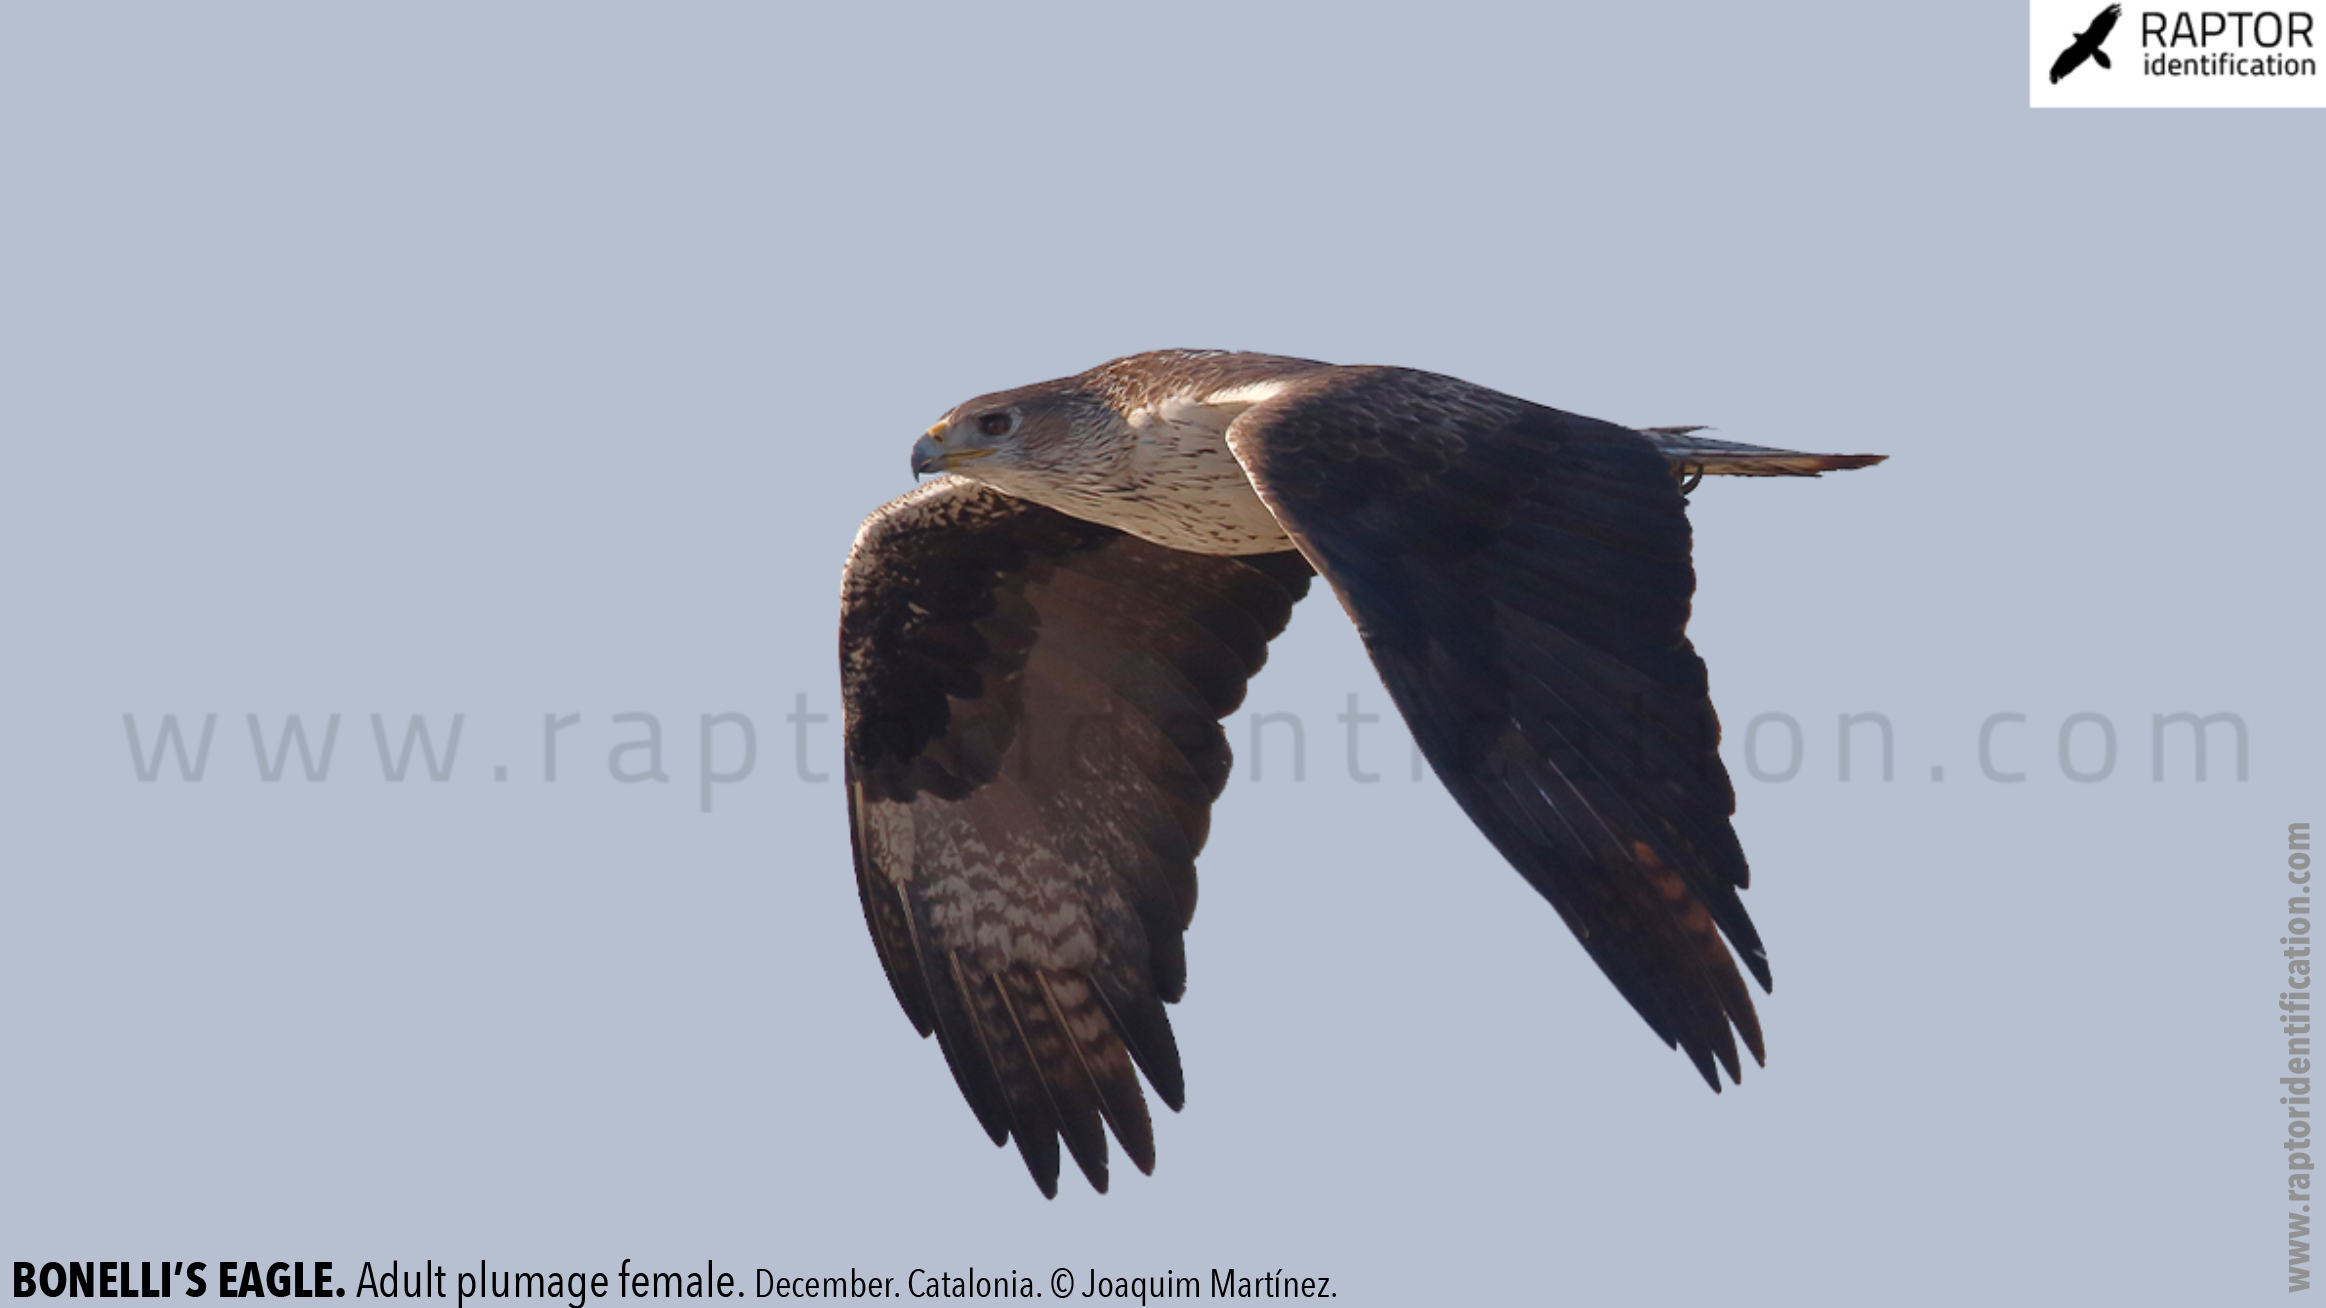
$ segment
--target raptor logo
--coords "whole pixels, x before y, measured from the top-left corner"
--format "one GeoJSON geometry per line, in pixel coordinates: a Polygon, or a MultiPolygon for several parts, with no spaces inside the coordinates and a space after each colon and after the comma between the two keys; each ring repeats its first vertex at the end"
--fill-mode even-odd
{"type": "Polygon", "coordinates": [[[2109,58],[2101,48],[2120,16],[2120,4],[2110,4],[2093,19],[2086,31],[2075,36],[2072,44],[2058,56],[2050,71],[2050,81],[2055,85],[2083,64],[2088,57],[2104,69],[2112,68],[2109,58]]]}

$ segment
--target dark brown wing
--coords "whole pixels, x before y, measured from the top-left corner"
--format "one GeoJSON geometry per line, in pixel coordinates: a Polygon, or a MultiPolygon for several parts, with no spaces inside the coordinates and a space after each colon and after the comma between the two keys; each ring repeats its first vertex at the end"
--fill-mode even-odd
{"type": "Polygon", "coordinates": [[[1194,863],[1232,759],[1219,719],[1236,708],[1312,574],[1296,552],[1239,559],[1181,553],[948,476],[884,506],[862,529],[843,576],[841,635],[847,782],[857,877],[868,924],[898,1000],[922,1035],[935,1033],[962,1093],[996,1144],[1012,1137],[1045,1195],[1055,1195],[1061,1138],[1095,1189],[1107,1189],[1106,1125],[1142,1172],[1153,1168],[1152,1131],[1133,1063],[1174,1111],[1183,1103],[1181,1064],[1164,1007],[1184,990],[1183,933],[1195,905],[1194,863]]]}
{"type": "Polygon", "coordinates": [[[1757,1061],[1764,1053],[1753,1005],[1721,935],[1725,933],[1765,989],[1771,983],[1764,951],[1736,892],[1747,884],[1747,865],[1729,822],[1735,795],[1720,759],[1704,666],[1683,634],[1694,585],[1684,501],[1657,446],[1639,432],[1541,407],[1443,376],[1394,369],[1344,368],[1302,379],[1236,420],[1228,439],[1263,498],[1340,596],[1425,756],[1478,828],[1557,909],[1610,979],[1666,1043],[1683,1049],[1717,1092],[1715,1062],[1740,1075],[1732,1023],[1757,1061]]]}

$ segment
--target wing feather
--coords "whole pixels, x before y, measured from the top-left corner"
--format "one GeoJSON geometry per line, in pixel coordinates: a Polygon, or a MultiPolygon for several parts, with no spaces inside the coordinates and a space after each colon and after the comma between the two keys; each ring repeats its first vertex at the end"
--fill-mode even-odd
{"type": "Polygon", "coordinates": [[[1424,755],[1481,831],[1555,908],[1627,1000],[1667,1044],[1681,1048],[1714,1090],[1741,1075],[1737,1036],[1757,1062],[1765,1056],[1761,1030],[1730,945],[1765,990],[1771,983],[1765,951],[1737,893],[1750,876],[1729,820],[1734,808],[1703,665],[1684,635],[1694,584],[1684,500],[1657,439],[1439,376],[1396,369],[1346,368],[1308,375],[1240,416],[1228,440],[1264,500],[1343,601],[1424,755]]]}
{"type": "MultiPolygon", "coordinates": [[[[1055,1197],[1059,1167],[1058,1137],[1062,1124],[1052,1103],[1045,1070],[1034,1055],[1009,1006],[1001,974],[977,965],[965,966],[957,950],[950,955],[954,984],[965,996],[979,1047],[1000,1089],[1009,1124],[1009,1133],[1033,1179],[1046,1197],[1055,1197]]],[[[1093,1183],[1103,1189],[1103,1174],[1093,1183]]]]}
{"type": "Polygon", "coordinates": [[[1183,1071],[1164,1005],[1185,988],[1183,934],[1195,905],[1194,864],[1232,760],[1219,719],[1235,709],[1312,575],[1297,553],[1236,559],[1175,551],[953,478],[942,478],[884,507],[861,532],[844,574],[841,643],[852,839],[867,925],[900,1005],[922,1035],[935,1034],[962,1094],[995,1144],[1013,1141],[1042,1192],[1055,1195],[1061,1144],[1096,1190],[1107,1189],[1109,1130],[1142,1172],[1154,1166],[1153,1132],[1138,1074],[1176,1111],[1184,1101],[1183,1071]]]}

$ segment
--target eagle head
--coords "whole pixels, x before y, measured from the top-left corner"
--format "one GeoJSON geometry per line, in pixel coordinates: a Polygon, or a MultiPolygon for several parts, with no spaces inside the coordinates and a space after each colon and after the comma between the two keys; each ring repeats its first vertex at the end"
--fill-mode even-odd
{"type": "Polygon", "coordinates": [[[1021,495],[1036,492],[1040,483],[1103,481],[1120,468],[1135,441],[1135,434],[1118,411],[1102,397],[1067,379],[981,396],[957,406],[926,431],[913,447],[911,465],[914,476],[953,471],[1021,495]]]}
{"type": "Polygon", "coordinates": [[[1325,367],[1303,361],[1211,351],[1160,351],[1113,361],[1076,376],[978,397],[953,409],[916,442],[911,461],[915,475],[951,472],[1079,519],[1106,525],[1164,546],[1196,553],[1258,553],[1292,549],[1292,542],[1258,496],[1226,440],[1227,430],[1240,414],[1280,387],[1284,374],[1325,367]]]}

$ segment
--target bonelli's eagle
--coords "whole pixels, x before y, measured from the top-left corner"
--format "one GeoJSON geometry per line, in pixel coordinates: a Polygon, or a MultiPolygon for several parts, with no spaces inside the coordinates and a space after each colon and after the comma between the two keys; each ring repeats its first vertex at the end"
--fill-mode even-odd
{"type": "Polygon", "coordinates": [[[1153,1133],[1135,1067],[1174,1111],[1184,1102],[1182,1066],[1164,1004],[1181,998],[1198,855],[1232,758],[1221,726],[1318,573],[1349,614],[1422,753],[1480,831],[1551,904],[1658,1037],[1683,1050],[1714,1089],[1741,1075],[1736,1036],[1759,1062],[1763,1036],[1735,958],[1767,989],[1769,964],[1738,893],[1748,882],[1703,665],[1684,634],[1694,585],[1684,491],[1702,474],[1804,475],[1876,463],[1881,456],[1798,454],[1586,419],[1437,374],[1230,352],[1165,350],[961,404],[913,448],[914,473],[947,473],[878,509],[861,528],[844,570],[840,632],[848,803],[861,904],[896,997],[921,1034],[935,1034],[958,1086],[996,1145],[1012,1138],[1043,1193],[1055,1194],[1061,1139],[1094,1188],[1107,1187],[1107,1127],[1143,1173],[1154,1165],[1153,1133]]]}

